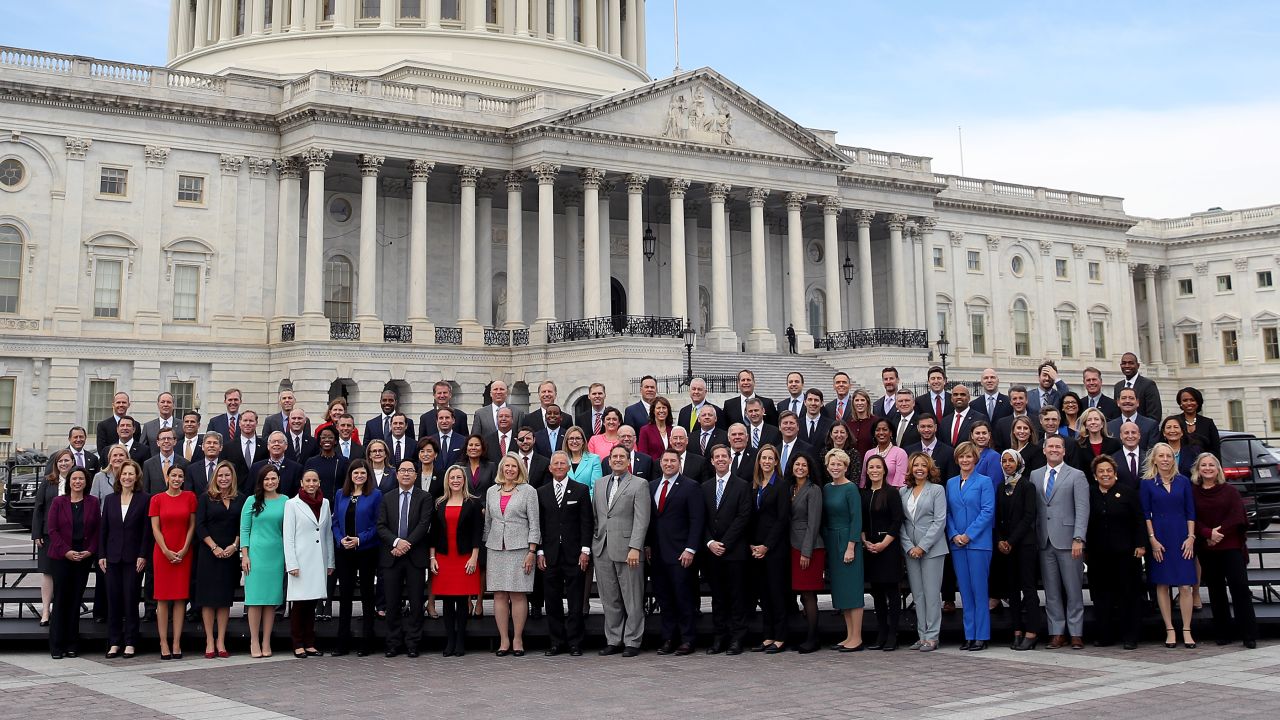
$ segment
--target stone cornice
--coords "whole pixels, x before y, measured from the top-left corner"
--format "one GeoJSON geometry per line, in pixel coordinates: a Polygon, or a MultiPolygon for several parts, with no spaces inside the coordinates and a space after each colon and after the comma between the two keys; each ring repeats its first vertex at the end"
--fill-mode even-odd
{"type": "Polygon", "coordinates": [[[843,187],[867,187],[877,189],[885,189],[916,194],[935,196],[940,192],[946,189],[946,186],[932,181],[914,180],[902,177],[886,176],[860,175],[851,174],[846,171],[838,176],[838,184],[843,187]]]}
{"type": "Polygon", "coordinates": [[[1064,212],[1056,212],[1040,209],[940,197],[935,199],[935,207],[986,214],[1011,216],[1097,226],[1126,231],[1135,224],[1136,218],[1114,218],[1064,212]]]}
{"type": "Polygon", "coordinates": [[[1129,235],[1128,239],[1130,243],[1149,245],[1153,247],[1169,248],[1210,243],[1222,243],[1268,236],[1275,237],[1280,236],[1280,228],[1273,226],[1222,233],[1208,233],[1203,235],[1173,239],[1168,239],[1129,235]]]}

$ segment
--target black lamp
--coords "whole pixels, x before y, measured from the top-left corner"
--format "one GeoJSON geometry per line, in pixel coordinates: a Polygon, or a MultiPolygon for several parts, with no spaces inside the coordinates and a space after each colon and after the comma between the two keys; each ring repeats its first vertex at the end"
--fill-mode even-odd
{"type": "Polygon", "coordinates": [[[950,344],[945,335],[945,328],[940,330],[938,339],[936,342],[938,352],[941,359],[942,368],[945,376],[947,365],[947,359],[950,348],[950,344]]]}
{"type": "Polygon", "coordinates": [[[692,351],[695,343],[696,335],[696,330],[690,321],[686,320],[686,324],[682,332],[685,342],[687,358],[685,384],[688,385],[693,380],[692,355],[692,351]]]}
{"type": "MultiPolygon", "coordinates": [[[[648,214],[650,218],[646,218],[646,225],[642,240],[642,249],[646,261],[651,261],[656,253],[656,236],[649,223],[652,214],[651,205],[648,214]]],[[[648,187],[646,183],[645,192],[645,205],[650,206],[649,199],[648,187]]]]}
{"type": "Polygon", "coordinates": [[[847,255],[842,265],[843,275],[846,285],[851,285],[854,278],[855,270],[854,264],[850,257],[847,255]]]}

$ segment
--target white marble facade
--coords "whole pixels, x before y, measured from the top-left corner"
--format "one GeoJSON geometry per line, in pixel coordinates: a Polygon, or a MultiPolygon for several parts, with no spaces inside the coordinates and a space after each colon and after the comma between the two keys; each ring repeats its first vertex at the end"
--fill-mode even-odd
{"type": "MultiPolygon", "coordinates": [[[[840,145],[832,133],[804,129],[711,69],[645,82],[643,37],[643,2],[553,0],[545,16],[517,12],[525,3],[422,2],[423,18],[357,18],[355,4],[337,0],[335,17],[307,22],[328,0],[298,1],[246,30],[203,3],[175,3],[170,68],[153,68],[0,48],[7,89],[0,103],[0,416],[4,420],[6,378],[13,378],[10,437],[20,446],[58,442],[70,423],[89,423],[90,388],[113,380],[146,416],[155,393],[179,382],[216,411],[223,387],[240,386],[248,407],[269,408],[283,379],[315,407],[336,379],[346,386],[359,416],[373,413],[381,385],[393,380],[415,414],[428,402],[431,382],[443,376],[460,386],[462,407],[474,407],[488,378],[528,383],[551,376],[569,402],[602,378],[620,403],[641,373],[680,374],[683,340],[546,343],[549,323],[621,313],[690,319],[704,349],[777,353],[792,322],[805,349],[826,332],[875,327],[924,329],[932,342],[944,324],[960,376],[994,364],[1010,379],[1028,379],[1042,358],[1056,358],[1069,379],[1090,364],[1114,377],[1120,353],[1137,347],[1169,395],[1180,381],[1205,386],[1211,415],[1225,419],[1232,398],[1245,402],[1245,427],[1259,431],[1280,380],[1260,343],[1280,317],[1256,273],[1273,267],[1277,219],[1255,215],[1240,221],[1250,230],[1225,235],[1207,221],[1182,236],[1176,221],[1137,221],[1117,198],[936,174],[928,158],[840,145]],[[391,37],[403,59],[371,70],[350,59],[352,74],[296,70],[320,52],[343,60],[391,37]],[[1156,271],[1162,348],[1151,348],[1145,272],[1156,271]],[[1201,364],[1185,368],[1177,335],[1199,329],[1201,364]],[[1219,330],[1238,329],[1240,363],[1222,364],[1219,330]],[[513,331],[518,348],[486,346],[485,327],[513,331]],[[330,320],[359,323],[360,340],[332,340],[330,320]],[[445,67],[434,53],[453,42],[475,54],[445,67]],[[1241,371],[1271,379],[1261,395],[1238,384],[1241,371]],[[384,325],[413,330],[412,343],[383,342],[384,325]],[[1186,274],[1197,281],[1193,297],[1177,296],[1175,283],[1186,274]],[[1234,292],[1214,294],[1221,272],[1235,273],[1234,292]],[[561,70],[538,77],[518,59],[561,70]],[[494,69],[495,51],[520,71],[494,69]],[[652,259],[643,252],[649,229],[656,240],[652,259]]],[[[875,387],[881,352],[839,356],[860,382],[875,387]]]]}

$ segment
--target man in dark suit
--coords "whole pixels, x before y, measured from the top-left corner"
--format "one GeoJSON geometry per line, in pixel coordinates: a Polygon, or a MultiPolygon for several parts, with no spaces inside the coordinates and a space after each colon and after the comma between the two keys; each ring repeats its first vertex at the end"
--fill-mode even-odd
{"type": "Polygon", "coordinates": [[[304,410],[296,406],[290,413],[289,424],[285,434],[287,446],[286,453],[287,457],[300,465],[304,464],[306,460],[319,452],[318,444],[313,436],[305,434],[305,427],[307,423],[307,418],[304,410]]]}
{"type": "Polygon", "coordinates": [[[661,477],[650,482],[651,516],[645,547],[646,558],[651,562],[654,593],[661,607],[662,641],[658,654],[688,655],[692,653],[695,639],[695,616],[694,593],[696,574],[693,568],[697,548],[702,544],[706,515],[702,490],[699,484],[681,475],[679,453],[673,449],[666,449],[660,459],[661,477]]]}
{"type": "Polygon", "coordinates": [[[217,464],[221,461],[223,446],[221,433],[212,430],[206,432],[202,441],[202,456],[198,459],[191,462],[187,467],[185,489],[193,491],[198,497],[204,494],[207,490],[217,464]]]}
{"type": "MultiPolygon", "coordinates": [[[[421,416],[417,428],[418,436],[425,436],[437,432],[437,413],[444,408],[452,408],[452,387],[448,381],[440,380],[433,385],[433,393],[434,403],[433,408],[421,416]]],[[[465,437],[467,433],[467,421],[465,412],[454,410],[454,419],[453,430],[465,437]]]]}
{"type": "Polygon", "coordinates": [[[779,454],[779,470],[785,478],[791,469],[791,464],[798,455],[803,454],[809,456],[812,462],[817,462],[812,446],[799,438],[799,422],[797,417],[788,409],[779,414],[779,439],[777,447],[779,454]]]}
{"type": "Polygon", "coordinates": [[[142,427],[142,438],[145,444],[150,447],[153,456],[160,451],[157,442],[159,429],[166,427],[173,427],[176,431],[181,419],[174,416],[174,399],[172,394],[166,391],[160,393],[157,397],[157,405],[158,417],[144,423],[142,427]]]}
{"type": "Polygon", "coordinates": [[[175,452],[186,460],[198,459],[201,453],[200,446],[201,439],[200,434],[201,415],[193,410],[187,410],[183,416],[175,447],[175,452]]]}
{"type": "Polygon", "coordinates": [[[747,429],[752,449],[757,451],[760,446],[768,444],[776,447],[781,442],[781,435],[776,425],[767,425],[764,421],[765,410],[761,397],[754,397],[746,402],[745,410],[747,417],[747,429]]]}
{"type": "Polygon", "coordinates": [[[421,638],[426,574],[430,559],[429,534],[434,508],[428,493],[417,486],[418,472],[407,464],[396,471],[397,489],[383,496],[376,527],[381,544],[379,565],[382,571],[382,585],[386,600],[386,657],[396,657],[403,649],[410,658],[417,657],[421,638]],[[402,613],[402,601],[408,600],[409,613],[402,613]]]}
{"type": "Polygon", "coordinates": [[[1120,416],[1120,411],[1116,401],[1102,392],[1103,385],[1100,370],[1094,367],[1087,367],[1083,372],[1083,383],[1086,393],[1081,399],[1081,411],[1088,408],[1096,408],[1103,412],[1105,418],[1109,421],[1120,416]]]}
{"type": "Polygon", "coordinates": [[[238,425],[239,435],[223,446],[222,458],[233,464],[239,479],[245,477],[248,473],[250,467],[257,462],[266,458],[268,454],[265,445],[257,434],[257,413],[252,410],[244,410],[240,415],[238,425]]]}
{"type": "Polygon", "coordinates": [[[113,415],[99,422],[96,427],[96,448],[100,453],[110,446],[118,443],[117,425],[122,417],[127,416],[131,405],[129,394],[122,391],[114,393],[113,400],[113,415]]]}
{"type": "MultiPolygon", "coordinates": [[[[449,467],[460,462],[465,449],[466,435],[456,429],[456,420],[463,414],[449,407],[443,407],[436,410],[436,427],[438,431],[434,436],[440,444],[440,451],[437,457],[435,471],[437,475],[442,477],[449,467]]],[[[425,431],[427,426],[423,426],[418,429],[425,431]]]]}
{"type": "Polygon", "coordinates": [[[729,443],[730,461],[730,470],[737,476],[751,482],[755,464],[755,452],[749,445],[749,437],[746,427],[741,423],[736,423],[730,426],[727,434],[729,443]]]}
{"type": "Polygon", "coordinates": [[[1160,431],[1157,421],[1141,414],[1137,391],[1132,388],[1122,388],[1117,397],[1117,403],[1121,412],[1119,417],[1108,422],[1107,427],[1112,436],[1118,436],[1121,428],[1126,422],[1131,422],[1137,425],[1142,437],[1140,445],[1143,450],[1149,450],[1151,446],[1160,441],[1160,431]]]}
{"type": "Polygon", "coordinates": [[[1028,412],[1033,416],[1039,416],[1040,410],[1044,407],[1060,407],[1062,395],[1070,391],[1069,385],[1059,378],[1055,362],[1047,360],[1040,364],[1038,371],[1038,387],[1030,389],[1028,396],[1028,412]]]}
{"type": "MultiPolygon", "coordinates": [[[[805,413],[798,418],[799,426],[799,438],[811,446],[820,447],[824,444],[834,422],[832,418],[827,415],[823,402],[824,398],[822,392],[816,388],[811,388],[806,391],[805,402],[805,413]]],[[[853,414],[851,409],[848,414],[853,414]]]]}
{"type": "MultiPolygon", "coordinates": [[[[167,491],[166,469],[175,466],[188,469],[188,461],[175,452],[175,430],[171,427],[162,429],[157,436],[157,454],[147,459],[142,465],[142,477],[141,490],[149,494],[155,494],[167,491]]],[[[191,475],[188,470],[188,482],[191,475]]]]}
{"type": "Polygon", "coordinates": [[[713,641],[706,653],[713,654],[724,652],[733,655],[741,654],[747,630],[747,608],[745,575],[748,556],[747,531],[751,518],[752,498],[749,484],[732,473],[730,448],[718,445],[710,451],[714,476],[702,485],[704,506],[707,516],[704,533],[705,561],[711,594],[713,622],[713,641]]]}
{"type": "Polygon", "coordinates": [[[993,426],[1003,418],[1013,414],[1013,409],[1008,396],[999,392],[999,377],[994,368],[985,368],[981,377],[982,391],[971,401],[971,408],[979,411],[986,416],[993,426]]]}
{"type": "Polygon", "coordinates": [[[276,467],[280,477],[279,493],[288,497],[296,496],[299,489],[302,472],[302,465],[287,456],[288,441],[284,432],[275,431],[267,439],[268,457],[251,466],[248,477],[241,480],[241,493],[247,495],[254,493],[259,475],[268,464],[276,467]]]}
{"type": "MultiPolygon", "coordinates": [[[[382,439],[390,444],[393,433],[391,427],[394,417],[398,412],[398,397],[395,391],[387,388],[381,392],[379,402],[381,413],[367,421],[365,430],[362,436],[362,442],[366,444],[375,439],[382,439]]],[[[414,445],[416,436],[413,421],[405,416],[404,442],[406,447],[414,445]]]]}
{"type": "MultiPolygon", "coordinates": [[[[507,403],[508,397],[508,388],[505,382],[501,380],[493,380],[490,385],[490,391],[491,403],[480,408],[475,412],[471,426],[473,433],[487,437],[497,431],[497,417],[499,410],[509,407],[507,403]]],[[[518,427],[524,413],[513,408],[509,408],[512,412],[513,418],[512,427],[518,427]]]]}
{"type": "Polygon", "coordinates": [[[340,416],[336,426],[340,438],[335,452],[350,461],[364,458],[363,445],[354,439],[355,423],[355,418],[348,413],[340,416]]]}
{"type": "Polygon", "coordinates": [[[538,489],[539,515],[542,543],[538,551],[538,567],[542,574],[550,646],[545,654],[549,656],[557,655],[567,647],[571,655],[580,656],[585,633],[584,610],[584,584],[591,551],[590,544],[594,528],[594,516],[588,487],[569,478],[570,458],[562,451],[555,451],[549,462],[550,481],[538,489]],[[566,617],[563,602],[567,598],[569,611],[566,617]]]}
{"type": "Polygon", "coordinates": [[[776,401],[775,407],[779,417],[784,410],[789,410],[798,416],[804,413],[804,402],[805,392],[804,377],[802,373],[793,370],[786,376],[787,395],[776,401]]]}
{"type": "Polygon", "coordinates": [[[497,463],[508,452],[515,451],[516,447],[514,412],[511,407],[502,407],[497,414],[497,426],[494,432],[485,435],[485,444],[490,462],[497,463]]]}
{"type": "Polygon", "coordinates": [[[535,450],[540,454],[549,458],[554,451],[563,449],[565,435],[567,429],[561,409],[558,405],[552,404],[546,408],[544,415],[544,427],[535,433],[535,450]]]}
{"type": "Polygon", "coordinates": [[[212,431],[219,432],[223,437],[224,445],[228,445],[239,433],[238,426],[242,394],[238,388],[230,388],[224,392],[224,402],[226,409],[226,413],[217,415],[210,418],[206,431],[212,431]]]}
{"type": "Polygon", "coordinates": [[[929,368],[927,376],[929,390],[915,398],[916,412],[930,412],[937,415],[950,413],[950,400],[947,396],[946,387],[947,377],[944,370],[939,366],[929,368]]]}
{"type": "Polygon", "coordinates": [[[629,425],[624,425],[619,428],[619,444],[627,450],[629,455],[629,472],[646,481],[650,480],[654,474],[654,461],[646,454],[635,450],[636,432],[629,425]]]}
{"type": "MultiPolygon", "coordinates": [[[[296,403],[296,399],[292,390],[287,389],[279,391],[278,406],[281,412],[268,416],[264,422],[261,435],[265,438],[269,438],[272,433],[277,431],[284,432],[288,429],[288,418],[296,403]]],[[[309,419],[303,429],[308,438],[312,434],[309,419]]]]}
{"type": "Polygon", "coordinates": [[[638,433],[641,427],[648,424],[652,404],[657,396],[657,381],[653,376],[647,375],[641,378],[640,387],[641,399],[625,408],[623,415],[623,424],[631,427],[638,433]]]}
{"type": "Polygon", "coordinates": [[[910,391],[904,388],[897,392],[895,410],[887,418],[894,434],[894,444],[901,447],[911,444],[919,438],[915,427],[918,416],[928,411],[919,411],[917,399],[910,391]]]}
{"type": "Polygon", "coordinates": [[[710,477],[711,467],[708,459],[694,452],[688,447],[689,439],[688,433],[683,427],[677,426],[672,429],[668,446],[678,454],[680,465],[680,475],[700,483],[710,477]]]}
{"type": "Polygon", "coordinates": [[[895,367],[890,366],[882,369],[881,374],[884,395],[873,402],[872,413],[879,417],[889,417],[896,409],[896,397],[899,387],[899,374],[895,367]]]}
{"type": "Polygon", "coordinates": [[[1137,423],[1131,421],[1120,424],[1118,433],[1122,446],[1120,450],[1115,451],[1112,455],[1118,464],[1117,473],[1117,482],[1129,486],[1136,491],[1140,488],[1143,464],[1146,460],[1146,452],[1141,445],[1142,437],[1142,432],[1137,423]]]}
{"type": "Polygon", "coordinates": [[[943,422],[944,440],[953,447],[957,447],[961,443],[969,440],[973,425],[979,420],[986,420],[986,415],[979,410],[970,409],[970,390],[966,385],[958,384],[953,388],[951,393],[952,407],[951,413],[945,417],[943,422]]]}
{"type": "Polygon", "coordinates": [[[993,447],[999,451],[1010,448],[1012,425],[1018,417],[1028,417],[1032,422],[1033,427],[1039,427],[1038,418],[1031,417],[1027,411],[1028,397],[1027,389],[1020,385],[1011,386],[1008,394],[1012,413],[995,422],[994,429],[993,447]]]}
{"type": "Polygon", "coordinates": [[[601,383],[592,383],[589,387],[587,396],[590,404],[590,408],[586,418],[579,418],[580,425],[584,430],[588,440],[593,436],[603,432],[603,413],[606,408],[606,387],[601,383]]]}
{"type": "MultiPolygon", "coordinates": [[[[85,468],[88,472],[91,479],[100,471],[100,460],[97,454],[84,450],[87,440],[87,433],[84,427],[74,425],[68,433],[68,449],[77,465],[85,468]]],[[[54,452],[50,452],[49,459],[46,464],[44,474],[47,476],[53,472],[53,458],[54,452]]],[[[105,452],[106,448],[100,448],[105,452]]]]}
{"type": "Polygon", "coordinates": [[[719,428],[720,414],[719,408],[709,403],[705,403],[699,413],[699,426],[691,437],[692,444],[691,451],[707,457],[711,448],[718,444],[728,444],[727,432],[719,428]]]}
{"type": "Polygon", "coordinates": [[[537,490],[549,480],[549,461],[547,457],[536,453],[534,432],[529,427],[522,427],[515,434],[516,440],[515,451],[525,466],[528,484],[537,490]]]}
{"type": "Polygon", "coordinates": [[[753,398],[759,398],[764,409],[764,423],[776,426],[777,422],[777,413],[775,405],[772,400],[764,396],[755,395],[755,379],[753,371],[744,368],[737,374],[739,395],[728,399],[724,404],[724,423],[728,424],[748,422],[745,413],[747,401],[753,398]]]}
{"type": "Polygon", "coordinates": [[[909,456],[916,452],[923,452],[930,456],[939,471],[940,478],[943,482],[958,473],[958,468],[953,461],[953,448],[936,436],[938,426],[936,418],[930,413],[917,416],[915,425],[919,438],[918,442],[905,446],[904,450],[909,456]]]}
{"type": "Polygon", "coordinates": [[[704,378],[696,377],[690,381],[689,388],[690,403],[681,408],[678,414],[677,424],[687,429],[691,434],[697,431],[701,409],[708,404],[716,410],[718,420],[723,414],[720,407],[713,404],[706,400],[707,386],[704,378]]]}
{"type": "Polygon", "coordinates": [[[390,435],[384,438],[389,450],[389,461],[394,464],[403,459],[411,459],[416,461],[416,443],[414,437],[409,432],[409,423],[411,422],[403,412],[397,411],[393,414],[390,426],[390,435]]]}
{"type": "Polygon", "coordinates": [[[833,377],[832,381],[834,393],[833,400],[827,403],[823,408],[823,415],[833,421],[838,420],[849,422],[853,417],[851,390],[851,381],[849,375],[842,371],[838,371],[833,377]]]}
{"type": "Polygon", "coordinates": [[[1158,423],[1162,420],[1162,405],[1159,390],[1155,382],[1143,375],[1139,374],[1140,364],[1135,353],[1127,352],[1121,358],[1120,367],[1125,378],[1116,383],[1114,389],[1115,396],[1118,401],[1121,390],[1125,388],[1134,388],[1138,400],[1140,413],[1158,423]]]}
{"type": "Polygon", "coordinates": [[[537,432],[547,427],[546,415],[551,407],[557,407],[562,417],[562,423],[570,426],[574,425],[572,415],[560,409],[557,403],[557,389],[555,383],[549,380],[545,380],[539,384],[538,392],[539,396],[539,408],[525,414],[520,423],[520,427],[528,427],[537,432]]]}
{"type": "Polygon", "coordinates": [[[131,459],[141,464],[152,455],[149,449],[136,434],[140,426],[132,416],[127,415],[122,417],[116,427],[118,435],[117,443],[125,446],[131,459]]]}

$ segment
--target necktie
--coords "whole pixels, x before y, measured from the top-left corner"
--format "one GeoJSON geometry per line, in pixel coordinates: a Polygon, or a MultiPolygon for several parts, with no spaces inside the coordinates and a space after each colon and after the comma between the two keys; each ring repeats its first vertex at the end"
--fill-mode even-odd
{"type": "Polygon", "coordinates": [[[342,446],[343,457],[350,458],[350,441],[343,441],[342,446]]]}
{"type": "Polygon", "coordinates": [[[816,419],[810,419],[809,426],[809,434],[811,441],[813,438],[816,434],[816,419]]]}
{"type": "Polygon", "coordinates": [[[1129,469],[1133,477],[1137,480],[1138,474],[1136,456],[1136,452],[1131,451],[1128,453],[1129,465],[1129,469]]]}
{"type": "Polygon", "coordinates": [[[170,460],[162,458],[162,477],[167,479],[168,474],[171,464],[170,460]]]}
{"type": "Polygon", "coordinates": [[[252,461],[253,455],[251,441],[245,441],[243,451],[243,456],[247,463],[252,461]]]}
{"type": "Polygon", "coordinates": [[[725,487],[725,478],[718,478],[716,491],[715,502],[716,510],[720,506],[725,487]]]}
{"type": "Polygon", "coordinates": [[[758,426],[753,427],[752,434],[752,444],[753,448],[758,448],[760,439],[760,430],[758,426]]]}
{"type": "Polygon", "coordinates": [[[77,466],[82,468],[85,467],[84,459],[82,451],[77,451],[75,454],[77,466]]]}
{"type": "Polygon", "coordinates": [[[904,417],[900,419],[900,423],[896,436],[896,440],[895,444],[901,446],[904,434],[909,422],[908,418],[904,417]]]}
{"type": "Polygon", "coordinates": [[[942,417],[943,414],[941,396],[936,394],[934,400],[935,417],[942,417]]]}
{"type": "Polygon", "coordinates": [[[844,399],[840,399],[837,404],[837,411],[836,415],[837,419],[843,419],[844,417],[846,404],[844,399]]]}
{"type": "Polygon", "coordinates": [[[670,481],[664,478],[660,492],[660,495],[658,501],[658,509],[659,513],[663,512],[668,493],[670,481]]]}
{"type": "Polygon", "coordinates": [[[791,406],[791,412],[794,414],[799,415],[799,407],[800,403],[798,399],[792,397],[791,406]]]}
{"type": "Polygon", "coordinates": [[[390,416],[384,416],[383,431],[383,437],[386,438],[391,436],[390,423],[390,416]]]}
{"type": "Polygon", "coordinates": [[[395,451],[394,456],[397,463],[402,459],[402,440],[397,439],[395,443],[395,451]]]}
{"type": "Polygon", "coordinates": [[[988,395],[987,400],[987,409],[988,419],[993,418],[994,414],[994,410],[996,402],[992,396],[988,395]]]}
{"type": "Polygon", "coordinates": [[[206,480],[211,483],[212,483],[214,476],[214,472],[215,464],[212,460],[207,462],[206,480]]]}
{"type": "Polygon", "coordinates": [[[1133,386],[1133,382],[1130,380],[1126,380],[1125,387],[1131,389],[1133,386]]]}
{"type": "Polygon", "coordinates": [[[700,408],[699,406],[692,406],[690,414],[689,430],[693,430],[696,429],[700,408]]]}
{"type": "Polygon", "coordinates": [[[185,444],[184,458],[189,461],[191,460],[194,443],[194,439],[188,439],[185,444]]]}
{"type": "Polygon", "coordinates": [[[700,444],[702,453],[705,454],[707,449],[711,434],[711,431],[703,431],[701,437],[701,442],[700,444]]]}
{"type": "Polygon", "coordinates": [[[409,502],[412,493],[401,491],[401,497],[399,523],[399,529],[398,536],[402,538],[406,537],[408,533],[408,524],[409,502]]]}
{"type": "Polygon", "coordinates": [[[619,479],[617,475],[612,475],[607,490],[607,505],[611,507],[615,492],[619,479]]]}
{"type": "Polygon", "coordinates": [[[791,444],[789,443],[784,443],[782,449],[781,466],[785,472],[787,465],[791,444]]]}
{"type": "Polygon", "coordinates": [[[449,451],[450,439],[450,434],[446,434],[442,436],[442,442],[441,455],[447,459],[449,451]]]}
{"type": "Polygon", "coordinates": [[[296,435],[294,437],[294,448],[296,456],[300,457],[301,451],[301,437],[296,435]]]}
{"type": "Polygon", "coordinates": [[[954,419],[952,438],[952,446],[954,447],[958,445],[961,426],[963,419],[963,414],[957,413],[954,419]]]}
{"type": "Polygon", "coordinates": [[[1097,398],[1093,396],[1089,396],[1089,408],[1096,408],[1098,402],[1097,398]]]}
{"type": "Polygon", "coordinates": [[[597,412],[594,413],[593,430],[593,434],[600,434],[602,431],[602,426],[601,413],[597,412]]]}
{"type": "Polygon", "coordinates": [[[1046,392],[1042,392],[1042,397],[1041,408],[1045,408],[1050,406],[1049,394],[1046,390],[1046,392]]]}
{"type": "Polygon", "coordinates": [[[565,487],[565,483],[561,482],[556,482],[554,485],[557,506],[562,506],[563,502],[565,487]]]}
{"type": "Polygon", "coordinates": [[[738,470],[740,462],[741,456],[741,451],[735,451],[732,466],[732,471],[736,474],[738,470]]]}
{"type": "Polygon", "coordinates": [[[507,435],[504,433],[500,435],[500,447],[503,455],[507,452],[508,447],[507,440],[507,435]]]}
{"type": "Polygon", "coordinates": [[[170,427],[170,422],[171,421],[162,419],[161,424],[161,429],[166,429],[170,427]]]}
{"type": "Polygon", "coordinates": [[[524,463],[526,470],[528,469],[529,465],[529,458],[526,454],[523,458],[524,463]]]}
{"type": "Polygon", "coordinates": [[[1050,469],[1048,471],[1045,488],[1045,495],[1046,499],[1050,498],[1052,493],[1056,477],[1056,469],[1050,469]]]}
{"type": "Polygon", "coordinates": [[[237,418],[234,414],[229,417],[229,430],[228,435],[234,436],[237,432],[237,418]]]}

